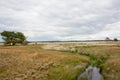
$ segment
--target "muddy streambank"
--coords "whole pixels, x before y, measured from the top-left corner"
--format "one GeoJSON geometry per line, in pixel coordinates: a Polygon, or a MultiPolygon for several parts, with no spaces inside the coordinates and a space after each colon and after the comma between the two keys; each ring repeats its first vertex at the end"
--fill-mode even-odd
{"type": "Polygon", "coordinates": [[[100,68],[95,67],[91,66],[87,67],[89,68],[85,68],[87,69],[81,74],[77,77],[77,80],[104,80],[104,79],[100,72],[100,68]]]}

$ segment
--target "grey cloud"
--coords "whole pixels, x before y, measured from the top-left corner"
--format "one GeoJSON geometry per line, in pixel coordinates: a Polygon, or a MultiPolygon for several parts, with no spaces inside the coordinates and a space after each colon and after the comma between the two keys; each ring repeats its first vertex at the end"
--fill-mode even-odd
{"type": "Polygon", "coordinates": [[[102,39],[106,36],[103,35],[108,35],[113,37],[119,35],[114,33],[117,31],[116,29],[112,30],[110,29],[111,34],[105,32],[110,32],[105,28],[110,24],[113,26],[109,26],[111,27],[115,27],[116,24],[119,31],[120,29],[118,25],[120,20],[120,1],[118,0],[99,0],[101,1],[95,0],[73,0],[69,1],[65,0],[50,0],[52,1],[46,0],[35,0],[37,1],[31,0],[1,0],[0,3],[0,32],[4,30],[21,31],[25,33],[29,40],[62,40],[67,39],[65,40],[76,39],[82,40],[85,39],[102,39]],[[115,25],[113,25],[111,24],[115,24],[115,25]]]}

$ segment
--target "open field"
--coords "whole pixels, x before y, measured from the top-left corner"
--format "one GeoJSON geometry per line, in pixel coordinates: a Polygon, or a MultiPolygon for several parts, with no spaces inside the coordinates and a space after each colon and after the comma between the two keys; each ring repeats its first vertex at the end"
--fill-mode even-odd
{"type": "Polygon", "coordinates": [[[105,80],[119,80],[120,78],[120,54],[120,42],[68,42],[63,42],[61,43],[46,43],[30,44],[26,46],[0,46],[0,80],[76,80],[77,76],[81,73],[83,72],[86,67],[90,62],[90,60],[89,56],[81,55],[85,53],[90,54],[91,54],[99,58],[101,56],[106,58],[105,62],[101,64],[100,63],[101,70],[102,68],[102,73],[105,78],[105,80]]]}
{"type": "Polygon", "coordinates": [[[104,63],[100,64],[100,66],[102,70],[103,71],[101,71],[103,75],[105,78],[105,80],[119,80],[120,78],[120,66],[119,68],[120,64],[120,42],[80,42],[78,43],[67,43],[57,44],[59,43],[49,45],[49,44],[44,45],[43,48],[46,49],[50,49],[62,51],[75,53],[82,54],[80,53],[85,54],[90,54],[96,56],[96,58],[103,57],[106,59],[104,63]]]}
{"type": "Polygon", "coordinates": [[[33,46],[32,45],[30,46],[0,46],[0,80],[75,80],[75,79],[80,72],[81,71],[84,69],[89,59],[87,57],[78,55],[79,54],[74,54],[62,52],[58,51],[46,50],[41,49],[41,45],[37,45],[33,46]]]}

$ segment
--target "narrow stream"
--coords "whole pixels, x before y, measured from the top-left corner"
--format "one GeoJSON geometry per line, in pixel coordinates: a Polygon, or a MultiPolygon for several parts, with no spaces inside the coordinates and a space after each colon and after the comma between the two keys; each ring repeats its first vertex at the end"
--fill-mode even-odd
{"type": "Polygon", "coordinates": [[[100,73],[100,68],[95,67],[91,66],[90,66],[84,71],[86,72],[84,72],[80,75],[78,76],[77,80],[104,80],[102,75],[100,73]]]}

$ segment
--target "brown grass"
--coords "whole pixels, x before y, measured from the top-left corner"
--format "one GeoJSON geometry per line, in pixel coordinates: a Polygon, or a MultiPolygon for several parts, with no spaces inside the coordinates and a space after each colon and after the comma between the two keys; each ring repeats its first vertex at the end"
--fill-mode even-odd
{"type": "MultiPolygon", "coordinates": [[[[107,59],[103,65],[102,63],[102,73],[105,78],[105,80],[119,80],[120,78],[120,42],[85,42],[81,43],[71,43],[73,44],[69,43],[65,43],[60,45],[58,44],[54,44],[57,46],[59,45],[59,46],[63,46],[61,47],[65,49],[62,50],[73,50],[73,51],[77,49],[78,52],[81,53],[93,54],[94,55],[97,57],[102,56],[107,58],[107,59]]],[[[54,46],[53,49],[56,49],[54,46]]],[[[52,48],[50,47],[49,47],[50,49],[52,48]]],[[[46,46],[45,44],[44,46],[46,46]]],[[[61,50],[60,48],[59,50],[61,50]]]]}
{"type": "Polygon", "coordinates": [[[61,52],[61,50],[76,50],[76,48],[79,52],[92,54],[96,56],[103,56],[107,58],[107,59],[103,65],[102,63],[102,74],[104,75],[105,79],[106,80],[119,80],[120,78],[120,55],[120,42],[90,42],[86,43],[50,43],[37,45],[19,46],[0,46],[0,80],[76,80],[76,76],[82,72],[85,68],[89,61],[88,57],[82,56],[78,54],[74,54],[67,52],[61,52]]]}
{"type": "Polygon", "coordinates": [[[81,70],[83,70],[88,62],[89,59],[86,57],[75,54],[67,53],[62,52],[58,51],[45,50],[41,49],[41,45],[36,45],[38,46],[33,45],[35,46],[0,46],[0,80],[59,80],[57,79],[64,80],[75,80],[76,77],[80,71],[81,70]]]}

